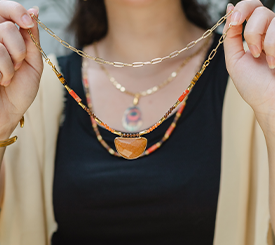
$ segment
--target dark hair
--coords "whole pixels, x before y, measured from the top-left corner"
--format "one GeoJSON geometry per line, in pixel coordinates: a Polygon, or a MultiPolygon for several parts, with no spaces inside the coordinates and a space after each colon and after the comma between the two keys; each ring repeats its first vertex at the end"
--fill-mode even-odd
{"type": "MultiPolygon", "coordinates": [[[[76,3],[76,9],[72,20],[68,28],[76,33],[76,42],[79,48],[99,40],[105,36],[107,32],[108,28],[107,18],[104,0],[90,0],[86,1],[82,0],[78,0],[76,3]]],[[[181,0],[183,9],[188,19],[196,25],[204,29],[209,28],[210,23],[210,19],[207,10],[207,6],[205,5],[198,4],[196,0],[181,0]]]]}

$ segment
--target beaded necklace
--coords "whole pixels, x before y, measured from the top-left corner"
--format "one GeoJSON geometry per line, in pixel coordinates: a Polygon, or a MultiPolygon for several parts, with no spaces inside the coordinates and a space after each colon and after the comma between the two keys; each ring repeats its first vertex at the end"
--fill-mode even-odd
{"type": "MultiPolygon", "coordinates": [[[[184,100],[188,95],[192,89],[211,61],[214,57],[216,53],[218,48],[224,41],[231,26],[229,25],[228,29],[224,32],[219,41],[217,45],[210,53],[208,57],[202,66],[199,72],[197,72],[187,88],[177,100],[174,104],[166,113],[163,117],[150,128],[137,133],[126,133],[118,131],[110,127],[105,123],[100,120],[88,107],[82,103],[82,99],[75,93],[73,89],[69,87],[65,79],[52,63],[43,50],[39,43],[29,29],[28,32],[32,40],[45,59],[46,63],[51,66],[56,75],[68,92],[83,109],[87,112],[90,117],[93,117],[96,122],[100,125],[104,127],[109,131],[119,136],[120,137],[115,138],[115,144],[116,148],[120,155],[126,159],[135,159],[139,157],[143,154],[146,149],[147,145],[147,139],[141,136],[145,135],[151,132],[161,125],[168,117],[184,100]]],[[[213,28],[209,29],[210,35],[219,23],[219,25],[223,23],[232,12],[231,11],[221,18],[213,28]]]]}
{"type": "MultiPolygon", "coordinates": [[[[165,133],[162,139],[142,153],[139,157],[143,157],[152,153],[156,150],[161,147],[164,142],[168,139],[174,130],[179,119],[180,118],[185,107],[187,98],[186,98],[178,110],[174,119],[172,123],[165,133]]],[[[100,133],[98,127],[98,125],[95,119],[91,116],[90,117],[93,129],[96,135],[98,140],[103,147],[112,155],[116,156],[117,157],[122,157],[120,153],[110,147],[103,138],[100,133]]],[[[83,85],[85,90],[87,103],[89,108],[92,113],[93,111],[92,101],[91,99],[89,85],[87,73],[87,67],[83,61],[82,69],[83,81],[83,85]]]]}
{"type": "MultiPolygon", "coordinates": [[[[178,110],[172,123],[167,130],[161,140],[146,150],[142,152],[140,156],[138,157],[143,157],[152,153],[162,146],[162,145],[170,136],[174,130],[179,119],[180,118],[185,107],[187,98],[186,99],[183,103],[178,110]]],[[[91,116],[90,117],[92,125],[92,126],[97,138],[100,143],[110,154],[115,156],[118,157],[122,157],[122,155],[108,145],[101,135],[99,131],[98,125],[95,119],[91,116]]],[[[89,109],[92,111],[92,105],[91,98],[89,90],[89,84],[86,72],[83,72],[83,83],[86,95],[86,98],[89,109]]]]}

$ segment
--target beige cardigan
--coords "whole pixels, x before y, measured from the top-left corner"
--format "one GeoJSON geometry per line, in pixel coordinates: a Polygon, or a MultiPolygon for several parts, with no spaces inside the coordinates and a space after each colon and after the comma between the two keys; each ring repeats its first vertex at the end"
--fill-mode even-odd
{"type": "MultiPolygon", "coordinates": [[[[24,129],[17,129],[15,133],[19,138],[16,144],[8,147],[4,159],[6,167],[5,194],[2,211],[0,215],[0,245],[49,245],[52,234],[57,228],[54,217],[52,201],[52,189],[56,143],[63,106],[63,88],[47,64],[42,77],[41,87],[35,101],[29,109],[25,116],[26,121],[24,129]]],[[[268,163],[266,145],[262,132],[255,119],[253,111],[241,98],[230,79],[226,91],[223,113],[222,154],[222,162],[220,190],[217,213],[214,245],[272,245],[272,234],[270,226],[270,217],[268,205],[268,163]]],[[[57,62],[55,57],[51,57],[52,61],[57,62]]]]}

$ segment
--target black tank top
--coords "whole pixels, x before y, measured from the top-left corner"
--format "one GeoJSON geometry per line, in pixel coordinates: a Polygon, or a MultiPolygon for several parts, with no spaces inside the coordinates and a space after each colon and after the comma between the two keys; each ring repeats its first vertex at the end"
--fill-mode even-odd
{"type": "MultiPolygon", "coordinates": [[[[147,245],[176,244],[197,245],[212,245],[214,234],[220,179],[221,155],[221,123],[223,103],[228,76],[225,66],[223,47],[220,47],[217,54],[190,94],[187,104],[174,132],[166,143],[157,151],[146,157],[131,161],[112,156],[100,145],[92,128],[89,116],[73,100],[70,96],[66,95],[65,110],[65,120],[60,128],[57,146],[53,191],[53,201],[55,217],[58,224],[58,229],[52,237],[52,245],[101,245],[105,244],[134,245],[138,244],[147,245]]],[[[82,82],[81,71],[81,58],[76,54],[72,54],[58,59],[63,73],[69,84],[81,98],[85,98],[82,82]]],[[[149,147],[160,140],[173,120],[173,115],[157,129],[146,136],[149,147]]],[[[100,128],[101,135],[107,143],[114,148],[113,140],[115,136],[104,129],[100,128]]],[[[215,34],[213,45],[210,50],[216,45],[220,36],[215,34]]]]}

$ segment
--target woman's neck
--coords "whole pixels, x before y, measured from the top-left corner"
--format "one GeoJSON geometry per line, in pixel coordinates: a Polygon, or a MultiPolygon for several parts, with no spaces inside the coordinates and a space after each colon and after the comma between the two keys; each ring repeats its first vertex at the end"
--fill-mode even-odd
{"type": "Polygon", "coordinates": [[[101,55],[112,60],[129,62],[150,60],[157,57],[162,57],[177,49],[181,49],[185,45],[199,36],[202,30],[190,23],[187,19],[182,8],[180,0],[105,0],[108,19],[108,32],[106,36],[101,42],[102,49],[101,55]]]}

